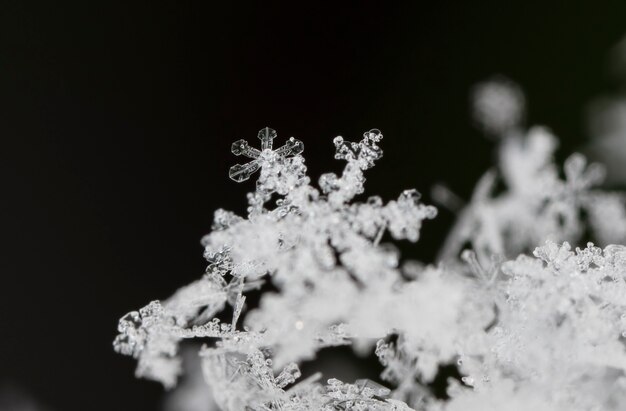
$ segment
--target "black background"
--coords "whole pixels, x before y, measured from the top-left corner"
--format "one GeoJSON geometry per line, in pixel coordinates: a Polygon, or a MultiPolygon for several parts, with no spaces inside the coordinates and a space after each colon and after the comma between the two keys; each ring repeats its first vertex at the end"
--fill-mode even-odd
{"type": "MultiPolygon", "coordinates": [[[[73,3],[2,0],[0,4],[0,178],[1,182],[0,327],[0,381],[21,387],[54,410],[157,410],[162,390],[159,385],[133,378],[134,361],[113,353],[111,345],[119,316],[156,298],[165,298],[178,287],[200,276],[205,268],[199,238],[209,231],[214,209],[221,207],[244,212],[245,194],[254,183],[237,184],[227,179],[228,168],[239,159],[230,154],[230,142],[243,137],[256,144],[256,131],[267,125],[279,130],[278,144],[292,135],[302,140],[311,176],[340,167],[333,157],[332,137],[339,135],[353,141],[372,127],[383,129],[385,157],[368,174],[367,192],[388,199],[413,186],[426,195],[433,183],[442,181],[466,198],[478,177],[491,163],[493,145],[470,126],[467,93],[472,84],[499,72],[524,85],[530,103],[529,121],[549,125],[562,139],[562,154],[585,142],[582,112],[588,100],[614,86],[606,74],[606,52],[626,31],[625,2],[502,2],[341,2],[244,3],[173,1],[161,6],[153,2],[79,1],[73,3]]],[[[430,261],[453,217],[443,210],[436,221],[426,223],[420,243],[403,248],[408,255],[430,261]]]]}

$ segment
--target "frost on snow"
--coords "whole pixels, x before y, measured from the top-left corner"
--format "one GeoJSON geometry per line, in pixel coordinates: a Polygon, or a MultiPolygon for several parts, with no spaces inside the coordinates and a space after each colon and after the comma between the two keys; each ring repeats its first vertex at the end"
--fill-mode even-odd
{"type": "Polygon", "coordinates": [[[322,174],[317,188],[307,178],[302,142],[292,138],[274,151],[275,130],[265,128],[259,132],[260,150],[241,140],[232,145],[233,154],[246,156],[252,161],[231,167],[230,177],[240,182],[259,172],[255,191],[248,195],[248,215],[243,217],[221,209],[215,213],[213,231],[202,239],[208,264],[205,275],[164,301],[155,301],[122,317],[114,348],[138,360],[136,375],[159,381],[168,388],[174,387],[181,372],[179,346],[184,339],[202,339],[205,343],[197,357],[212,398],[220,410],[360,410],[498,411],[507,410],[626,410],[626,246],[572,248],[565,240],[575,243],[592,235],[600,245],[624,239],[626,221],[622,197],[593,188],[602,180],[601,169],[575,154],[565,162],[563,176],[552,160],[557,141],[545,128],[522,129],[523,103],[518,93],[495,88],[476,103],[488,108],[504,98],[504,111],[490,117],[480,108],[482,127],[499,137],[499,167],[482,177],[469,204],[460,211],[458,221],[442,251],[441,264],[428,266],[413,262],[400,263],[398,252],[382,239],[418,241],[422,222],[435,217],[437,209],[420,203],[418,192],[409,189],[387,203],[375,195],[360,203],[353,198],[364,191],[364,172],[382,157],[380,130],[367,131],[358,143],[335,137],[336,159],[346,162],[342,174],[322,174]],[[321,348],[348,344],[361,354],[375,354],[383,367],[382,384],[369,380],[343,381],[317,373],[302,378],[298,364],[313,359],[321,348]],[[455,364],[463,378],[448,381],[448,399],[438,399],[429,387],[443,365],[455,364]],[[245,296],[269,282],[275,291],[262,293],[258,305],[248,310],[245,296]],[[233,312],[228,322],[219,320],[218,313],[233,312]],[[515,256],[533,249],[536,244],[544,244],[529,255],[515,256]],[[502,182],[506,189],[496,189],[496,182],[502,182]]]}

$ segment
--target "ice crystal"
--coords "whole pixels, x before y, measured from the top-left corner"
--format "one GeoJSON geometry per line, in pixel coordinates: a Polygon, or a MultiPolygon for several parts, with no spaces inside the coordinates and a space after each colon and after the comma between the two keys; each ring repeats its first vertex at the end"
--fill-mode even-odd
{"type": "Polygon", "coordinates": [[[241,182],[247,180],[256,171],[269,161],[273,156],[284,157],[299,154],[303,151],[303,146],[302,142],[291,137],[286,144],[276,150],[272,150],[273,146],[273,141],[277,135],[275,130],[266,127],[258,132],[258,137],[261,141],[261,150],[251,147],[244,139],[236,141],[232,145],[232,153],[238,156],[243,155],[253,160],[243,165],[237,164],[230,168],[229,175],[234,181],[241,182]]]}
{"type": "MultiPolygon", "coordinates": [[[[233,144],[233,153],[253,158],[252,162],[231,168],[230,177],[241,182],[260,169],[256,190],[248,196],[249,205],[247,219],[220,209],[215,214],[214,230],[202,239],[209,265],[203,278],[184,288],[164,302],[154,301],[138,312],[132,312],[120,320],[119,335],[115,342],[115,350],[139,359],[138,375],[158,380],[168,387],[173,385],[180,371],[176,348],[182,339],[209,337],[216,342],[201,351],[204,374],[218,405],[225,410],[259,409],[400,410],[408,407],[387,397],[389,390],[372,382],[358,381],[352,384],[331,380],[326,384],[314,381],[296,383],[301,374],[296,363],[313,358],[322,347],[352,344],[371,348],[376,340],[401,327],[406,308],[397,301],[414,301],[411,305],[442,317],[452,312],[445,305],[455,297],[440,299],[435,306],[423,297],[428,292],[448,293],[436,274],[420,287],[397,288],[404,279],[396,251],[378,244],[386,231],[395,239],[418,240],[422,220],[434,218],[436,210],[419,202],[419,193],[410,189],[386,204],[377,196],[362,202],[352,202],[354,196],[363,192],[364,172],[383,156],[378,144],[383,137],[379,129],[366,132],[360,142],[348,142],[339,137],[335,139],[336,158],[346,162],[343,174],[322,174],[319,190],[310,184],[302,156],[303,144],[293,138],[278,150],[272,150],[273,129],[265,128],[259,132],[262,150],[252,149],[243,139],[233,144]],[[258,308],[246,313],[245,293],[267,281],[271,282],[280,292],[263,294],[258,308]],[[214,316],[228,304],[233,308],[232,320],[225,324],[214,316]],[[238,327],[238,318],[243,315],[243,328],[238,327]]],[[[430,334],[437,335],[437,329],[413,328],[408,339],[425,352],[440,341],[428,342],[430,334]]],[[[443,355],[449,357],[454,354],[447,350],[443,355]]],[[[431,373],[435,359],[428,364],[431,373]]]]}
{"type": "Polygon", "coordinates": [[[197,396],[198,385],[187,386],[194,398],[214,401],[219,410],[280,411],[411,411],[622,410],[626,408],[626,246],[604,244],[625,238],[626,216],[621,195],[597,190],[603,170],[576,153],[565,161],[562,174],[552,160],[557,140],[544,128],[523,129],[518,110],[508,109],[511,122],[499,117],[482,120],[499,122],[499,167],[483,175],[469,204],[460,210],[458,221],[443,247],[441,265],[401,262],[398,251],[383,239],[418,241],[423,221],[436,217],[436,208],[421,203],[418,191],[408,189],[387,203],[375,195],[358,202],[354,197],[364,192],[365,172],[381,159],[382,132],[373,128],[358,143],[335,137],[336,159],[346,162],[341,174],[322,174],[318,187],[311,184],[302,155],[303,144],[294,139],[272,151],[273,129],[260,130],[261,150],[251,148],[243,139],[233,144],[233,154],[249,156],[252,162],[232,167],[230,177],[241,182],[260,170],[255,191],[249,194],[246,217],[222,209],[215,212],[213,230],[202,239],[208,264],[205,276],[181,289],[166,301],[155,301],[121,318],[113,348],[138,360],[137,374],[173,388],[182,371],[179,346],[184,339],[203,339],[198,359],[211,396],[197,396]],[[303,377],[299,365],[314,358],[322,348],[348,345],[360,354],[376,356],[384,368],[379,382],[361,378],[351,383],[317,373],[303,377]],[[441,400],[431,388],[445,366],[455,365],[461,376],[447,384],[448,399],[441,400]],[[246,296],[269,283],[273,292],[262,292],[258,304],[248,305],[246,296]],[[571,247],[590,234],[605,246],[571,247]]]}

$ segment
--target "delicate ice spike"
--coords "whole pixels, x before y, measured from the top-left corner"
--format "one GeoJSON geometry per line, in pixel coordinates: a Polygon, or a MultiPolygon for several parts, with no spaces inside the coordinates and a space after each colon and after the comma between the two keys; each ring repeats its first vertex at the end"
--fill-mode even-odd
{"type": "Polygon", "coordinates": [[[246,297],[239,294],[234,309],[234,311],[231,324],[231,329],[234,330],[236,329],[236,325],[238,320],[240,316],[245,303],[246,297]]]}
{"type": "MultiPolygon", "coordinates": [[[[242,155],[254,160],[245,164],[237,164],[231,167],[229,171],[229,175],[231,179],[237,182],[241,182],[247,180],[252,174],[260,169],[264,165],[269,154],[270,158],[272,153],[273,142],[277,135],[276,131],[266,126],[258,132],[258,137],[261,141],[261,150],[251,147],[248,142],[242,139],[234,142],[231,147],[232,153],[237,156],[242,155]]],[[[303,152],[304,146],[301,141],[291,137],[283,146],[273,151],[279,158],[297,155],[303,152]]]]}
{"type": "Polygon", "coordinates": [[[271,150],[273,146],[273,139],[277,137],[277,133],[275,130],[268,127],[265,127],[258,132],[258,137],[261,141],[261,150],[265,150],[267,149],[271,150]]]}
{"type": "Polygon", "coordinates": [[[229,177],[237,182],[241,182],[246,180],[255,172],[260,168],[260,164],[258,160],[253,161],[246,164],[237,164],[231,167],[229,171],[229,177]]]}

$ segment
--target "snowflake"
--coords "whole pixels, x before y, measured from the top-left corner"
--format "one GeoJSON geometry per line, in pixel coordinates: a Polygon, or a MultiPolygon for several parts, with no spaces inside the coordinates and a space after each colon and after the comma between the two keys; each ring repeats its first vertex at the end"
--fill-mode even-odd
{"type": "Polygon", "coordinates": [[[272,156],[285,157],[300,154],[304,148],[302,142],[292,137],[288,140],[286,144],[276,150],[272,150],[273,146],[273,141],[277,135],[276,131],[266,126],[258,132],[258,137],[261,141],[261,150],[257,149],[250,146],[247,141],[242,139],[233,143],[231,150],[236,156],[243,155],[253,160],[245,164],[237,164],[231,167],[229,173],[230,178],[237,182],[241,182],[247,180],[255,172],[264,166],[272,156]]]}

